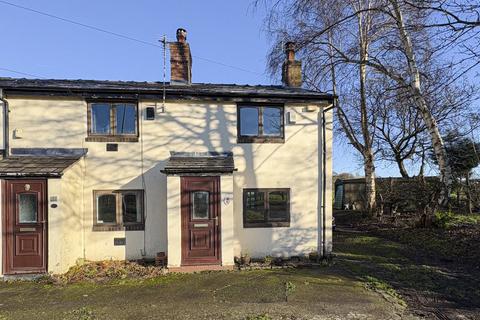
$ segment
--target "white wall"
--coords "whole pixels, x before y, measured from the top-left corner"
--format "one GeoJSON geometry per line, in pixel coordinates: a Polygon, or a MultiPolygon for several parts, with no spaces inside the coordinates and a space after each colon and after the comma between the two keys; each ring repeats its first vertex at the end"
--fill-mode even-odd
{"type": "Polygon", "coordinates": [[[168,176],[167,181],[168,196],[167,201],[167,220],[168,226],[167,228],[168,244],[167,254],[168,258],[168,267],[179,267],[181,264],[181,251],[177,249],[181,247],[181,187],[180,177],[176,176],[168,176]]]}
{"type": "Polygon", "coordinates": [[[325,113],[325,124],[326,130],[325,135],[325,139],[327,154],[325,155],[326,159],[326,165],[325,169],[326,173],[326,190],[325,199],[326,197],[325,206],[325,250],[324,254],[327,255],[331,254],[333,249],[333,232],[332,228],[333,216],[333,155],[332,151],[333,149],[333,109],[325,113]]]}
{"type": "Polygon", "coordinates": [[[235,245],[234,236],[235,238],[234,229],[234,222],[235,216],[234,211],[233,200],[234,184],[232,175],[221,176],[220,183],[221,201],[220,205],[221,225],[221,255],[222,265],[225,266],[234,265],[234,250],[235,252],[234,243],[235,245]]]}
{"type": "MultiPolygon", "coordinates": [[[[253,256],[270,254],[287,255],[305,253],[317,250],[319,234],[317,230],[320,204],[319,194],[318,173],[322,168],[318,160],[319,141],[318,124],[320,109],[309,113],[303,105],[286,104],[286,111],[298,114],[296,124],[286,124],[286,142],[282,144],[236,144],[236,104],[226,103],[171,101],[166,104],[165,113],[158,113],[154,121],[144,121],[143,111],[146,106],[154,106],[156,101],[144,101],[139,104],[141,114],[140,129],[140,141],[135,143],[119,143],[118,152],[106,152],[104,142],[85,142],[87,127],[87,105],[82,99],[36,98],[21,98],[9,97],[10,107],[10,129],[20,128],[23,132],[23,139],[11,139],[11,147],[83,147],[89,150],[83,164],[84,176],[80,187],[75,190],[76,196],[83,199],[81,214],[84,226],[83,232],[85,257],[90,260],[140,258],[145,247],[147,256],[153,257],[159,251],[169,251],[169,261],[175,261],[172,245],[167,247],[167,230],[172,231],[167,224],[167,207],[174,208],[175,195],[170,192],[170,180],[160,172],[169,157],[169,151],[233,151],[237,170],[231,181],[234,197],[233,202],[223,210],[232,210],[233,225],[232,254],[238,255],[242,252],[248,252],[253,256]],[[92,232],[93,216],[93,190],[105,190],[110,189],[146,189],[146,235],[141,231],[120,231],[92,232]],[[242,188],[291,188],[291,228],[243,228],[242,211],[242,188]],[[126,237],[127,246],[113,246],[114,237],[126,237]]],[[[222,190],[224,181],[230,188],[230,182],[222,178],[222,190]]]]}

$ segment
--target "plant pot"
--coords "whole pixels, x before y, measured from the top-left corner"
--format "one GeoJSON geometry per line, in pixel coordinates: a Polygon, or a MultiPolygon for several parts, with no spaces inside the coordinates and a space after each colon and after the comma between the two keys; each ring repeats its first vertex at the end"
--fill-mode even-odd
{"type": "Polygon", "coordinates": [[[250,265],[251,261],[251,257],[247,255],[243,256],[241,258],[241,264],[244,265],[250,265]]]}

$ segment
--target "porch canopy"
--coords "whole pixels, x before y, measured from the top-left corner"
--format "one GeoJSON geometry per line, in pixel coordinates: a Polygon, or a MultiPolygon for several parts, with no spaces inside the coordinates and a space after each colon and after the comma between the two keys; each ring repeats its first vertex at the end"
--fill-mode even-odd
{"type": "Polygon", "coordinates": [[[161,172],[168,175],[215,175],[231,174],[235,170],[233,152],[180,152],[170,151],[171,156],[168,160],[164,168],[161,172]]]}
{"type": "Polygon", "coordinates": [[[61,177],[64,171],[87,153],[88,149],[80,148],[12,148],[9,156],[0,160],[0,177],[61,177]]]}

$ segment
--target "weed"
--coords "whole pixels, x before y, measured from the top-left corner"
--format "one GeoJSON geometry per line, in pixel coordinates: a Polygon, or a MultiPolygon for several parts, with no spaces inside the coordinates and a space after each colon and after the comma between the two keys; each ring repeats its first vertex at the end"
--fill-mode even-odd
{"type": "Polygon", "coordinates": [[[96,317],[93,311],[87,307],[80,307],[82,308],[72,310],[68,312],[65,313],[65,318],[63,319],[80,320],[91,320],[96,319],[96,317]]]}
{"type": "Polygon", "coordinates": [[[263,315],[249,316],[245,319],[247,320],[271,320],[271,318],[266,314],[261,314],[263,315]]]}
{"type": "Polygon", "coordinates": [[[164,270],[151,266],[142,266],[135,262],[123,261],[116,261],[113,260],[109,261],[85,262],[83,264],[74,266],[69,269],[67,273],[56,277],[56,280],[61,283],[72,283],[86,281],[97,282],[117,280],[121,280],[129,278],[142,278],[146,279],[164,275],[164,270]]]}
{"type": "Polygon", "coordinates": [[[292,294],[295,291],[296,287],[292,282],[288,281],[286,282],[285,283],[285,301],[288,302],[288,296],[292,294]]]}
{"type": "Polygon", "coordinates": [[[399,304],[405,305],[405,303],[395,289],[392,287],[386,282],[377,278],[371,276],[367,276],[365,277],[366,283],[365,285],[367,289],[368,289],[382,293],[384,293],[401,303],[399,304]]]}

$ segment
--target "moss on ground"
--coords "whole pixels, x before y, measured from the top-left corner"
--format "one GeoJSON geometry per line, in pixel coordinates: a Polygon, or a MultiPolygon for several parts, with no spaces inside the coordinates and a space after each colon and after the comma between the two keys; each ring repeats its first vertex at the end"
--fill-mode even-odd
{"type": "Polygon", "coordinates": [[[362,233],[337,232],[336,237],[337,266],[366,283],[367,288],[378,291],[408,304],[410,309],[427,314],[432,310],[442,310],[433,312],[459,314],[480,315],[480,281],[478,273],[462,264],[448,263],[441,262],[446,258],[454,260],[457,252],[453,251],[454,244],[447,244],[445,239],[438,236],[425,235],[437,230],[418,229],[386,230],[390,239],[398,237],[404,239],[397,242],[374,235],[362,233]],[[440,254],[437,246],[444,246],[440,254]],[[428,242],[432,237],[438,241],[428,242]]]}
{"type": "Polygon", "coordinates": [[[98,284],[87,282],[71,284],[46,284],[30,282],[0,283],[0,315],[8,319],[121,319],[140,318],[187,319],[273,319],[309,319],[317,315],[319,319],[330,317],[345,317],[352,312],[369,315],[374,319],[382,319],[394,313],[400,312],[397,304],[385,301],[378,294],[366,291],[361,281],[347,277],[331,267],[315,270],[286,269],[280,270],[261,270],[234,272],[212,272],[193,274],[171,274],[160,277],[140,281],[127,279],[98,284]],[[285,301],[286,287],[293,288],[288,293],[288,302],[285,301]]]}
{"type": "Polygon", "coordinates": [[[304,319],[357,319],[407,319],[414,318],[405,311],[405,303],[410,310],[422,312],[428,316],[428,310],[438,309],[441,314],[451,314],[453,310],[461,314],[478,315],[480,300],[480,276],[457,269],[455,264],[441,264],[437,258],[448,252],[427,255],[423,248],[437,248],[446,244],[445,240],[437,235],[438,242],[424,244],[432,237],[423,229],[414,234],[408,228],[388,236],[354,232],[336,232],[334,236],[335,257],[331,263],[320,269],[284,269],[219,272],[207,272],[195,274],[170,274],[152,277],[124,277],[122,273],[108,281],[92,282],[96,275],[88,273],[90,280],[73,283],[44,281],[0,283],[0,319],[120,319],[143,318],[178,319],[304,319]]]}

